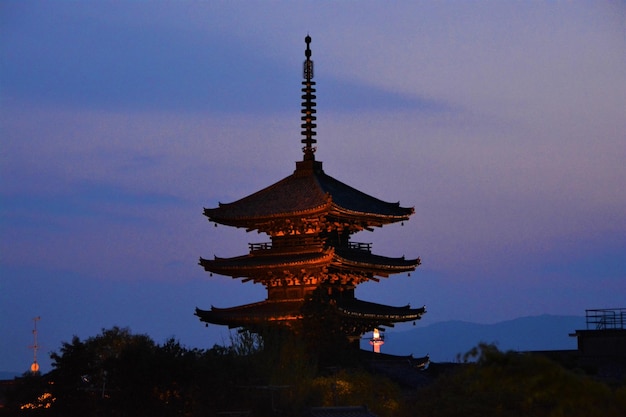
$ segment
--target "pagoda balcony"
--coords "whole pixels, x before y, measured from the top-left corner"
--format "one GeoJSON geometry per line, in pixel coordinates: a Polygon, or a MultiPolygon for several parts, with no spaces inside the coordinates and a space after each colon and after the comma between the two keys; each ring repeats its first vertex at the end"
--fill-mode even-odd
{"type": "Polygon", "coordinates": [[[263,242],[259,243],[250,243],[248,244],[250,252],[261,251],[271,250],[272,248],[272,242],[263,242]]]}
{"type": "MultiPolygon", "coordinates": [[[[278,242],[270,242],[250,243],[248,244],[250,253],[270,251],[272,250],[277,251],[284,251],[288,252],[293,251],[302,251],[303,249],[322,248],[322,241],[318,239],[314,240],[310,240],[304,241],[300,240],[294,241],[290,240],[278,242]]],[[[348,242],[348,249],[371,253],[372,243],[356,242],[348,242]]]]}
{"type": "Polygon", "coordinates": [[[279,252],[283,253],[300,252],[309,252],[323,249],[324,245],[324,241],[316,237],[313,238],[309,237],[304,238],[300,238],[276,239],[270,242],[252,243],[248,243],[250,254],[261,254],[265,252],[279,252]]]}
{"type": "Polygon", "coordinates": [[[352,250],[357,250],[366,252],[371,253],[371,251],[372,243],[354,242],[348,242],[348,248],[352,250]]]}

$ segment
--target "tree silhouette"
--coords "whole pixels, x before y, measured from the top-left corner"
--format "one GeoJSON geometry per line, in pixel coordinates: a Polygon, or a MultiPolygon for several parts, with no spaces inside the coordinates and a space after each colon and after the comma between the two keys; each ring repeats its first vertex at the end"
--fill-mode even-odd
{"type": "Polygon", "coordinates": [[[570,371],[542,356],[499,351],[492,345],[481,345],[467,353],[451,370],[435,378],[430,385],[420,388],[403,388],[379,374],[368,372],[355,360],[331,368],[319,365],[306,340],[291,332],[268,330],[263,337],[249,332],[235,333],[229,347],[219,346],[206,350],[186,348],[173,338],[159,346],[147,336],[133,334],[127,329],[115,327],[83,341],[76,337],[62,345],[59,351],[51,354],[54,370],[44,375],[25,375],[7,396],[7,407],[0,410],[0,415],[71,416],[164,416],[201,416],[214,415],[221,411],[250,410],[256,415],[278,415],[299,416],[310,406],[359,405],[367,404],[379,417],[423,416],[427,417],[470,416],[524,416],[551,417],[604,416],[609,417],[626,415],[626,386],[613,387],[594,380],[580,372],[570,371]]]}
{"type": "Polygon", "coordinates": [[[510,351],[505,353],[501,352],[493,345],[482,344],[467,353],[463,358],[464,365],[455,367],[455,370],[440,378],[431,386],[419,392],[415,407],[423,415],[434,417],[459,416],[521,416],[554,417],[561,416],[576,417],[601,416],[606,417],[626,415],[626,391],[625,387],[614,389],[583,374],[570,371],[541,355],[525,354],[510,351]]]}

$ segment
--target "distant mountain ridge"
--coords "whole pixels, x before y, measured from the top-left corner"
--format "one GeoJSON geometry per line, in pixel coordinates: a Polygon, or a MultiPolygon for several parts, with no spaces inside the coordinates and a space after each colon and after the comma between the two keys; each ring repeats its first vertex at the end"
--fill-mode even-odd
{"type": "MultiPolygon", "coordinates": [[[[380,350],[385,353],[404,355],[413,354],[414,358],[429,355],[431,360],[435,362],[455,362],[458,354],[462,355],[481,342],[493,343],[502,351],[513,350],[518,351],[541,350],[561,350],[576,349],[577,343],[576,338],[569,336],[573,331],[586,328],[585,317],[573,316],[541,315],[518,318],[493,324],[480,324],[462,321],[450,321],[435,323],[427,326],[405,331],[395,331],[391,328],[385,332],[385,343],[380,350]]],[[[361,348],[366,349],[371,348],[365,336],[361,342],[361,348]]]]}

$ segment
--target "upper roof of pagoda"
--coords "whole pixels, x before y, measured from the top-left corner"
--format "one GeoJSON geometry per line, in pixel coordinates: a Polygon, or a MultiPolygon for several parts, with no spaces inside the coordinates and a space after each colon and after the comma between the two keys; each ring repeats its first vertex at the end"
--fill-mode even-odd
{"type": "Polygon", "coordinates": [[[302,112],[303,160],[296,163],[296,168],[293,174],[274,184],[239,200],[228,204],[220,203],[218,208],[205,209],[204,214],[212,221],[230,226],[245,227],[251,230],[268,231],[267,223],[281,219],[314,219],[325,216],[348,223],[357,222],[362,227],[377,226],[405,220],[414,212],[413,208],[402,207],[397,203],[386,202],[371,196],[339,181],[328,175],[323,171],[321,162],[315,160],[316,113],[314,73],[310,47],[311,38],[307,35],[305,39],[307,46],[305,52],[306,59],[303,64],[302,112]]]}
{"type": "Polygon", "coordinates": [[[399,203],[392,203],[383,201],[358,190],[324,173],[319,161],[303,161],[298,163],[294,173],[280,181],[255,193],[229,204],[220,203],[218,208],[204,209],[205,214],[211,221],[227,225],[257,229],[259,224],[273,219],[295,217],[315,217],[322,215],[365,221],[378,225],[386,224],[406,220],[415,212],[413,208],[401,207],[399,203]]]}

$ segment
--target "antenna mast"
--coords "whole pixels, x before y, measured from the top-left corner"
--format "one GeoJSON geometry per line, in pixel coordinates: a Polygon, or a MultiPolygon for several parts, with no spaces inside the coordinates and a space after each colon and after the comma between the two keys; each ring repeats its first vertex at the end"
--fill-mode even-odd
{"type": "Polygon", "coordinates": [[[30,349],[33,349],[33,362],[30,368],[31,373],[35,373],[39,372],[39,366],[37,362],[37,352],[40,347],[38,344],[37,333],[38,335],[37,326],[37,322],[41,319],[40,316],[36,316],[38,317],[33,318],[34,324],[34,328],[32,332],[34,341],[32,346],[29,346],[30,349]]]}

